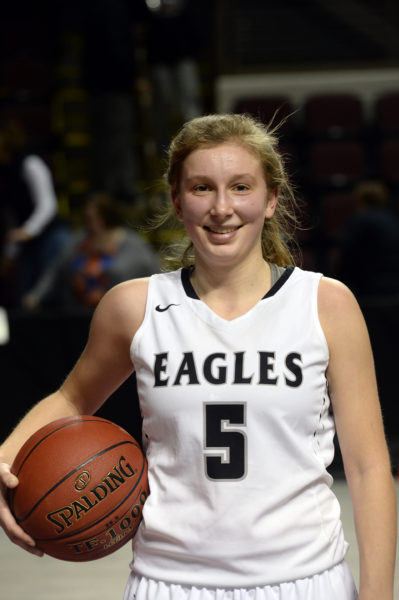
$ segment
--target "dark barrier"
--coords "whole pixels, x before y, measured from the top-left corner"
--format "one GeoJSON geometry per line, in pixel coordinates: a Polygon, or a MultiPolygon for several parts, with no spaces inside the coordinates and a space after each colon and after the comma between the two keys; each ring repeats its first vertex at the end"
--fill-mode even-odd
{"type": "Polygon", "coordinates": [[[386,433],[391,452],[392,458],[396,471],[399,467],[399,353],[398,349],[399,343],[399,299],[393,298],[362,302],[361,306],[368,326],[371,342],[373,348],[378,385],[386,433]]]}
{"type": "MultiPolygon", "coordinates": [[[[364,300],[360,300],[361,307],[369,332],[374,357],[378,388],[387,440],[392,460],[393,472],[399,475],[399,388],[398,384],[399,376],[399,354],[398,350],[399,334],[399,298],[392,297],[364,300]]],[[[343,473],[342,459],[337,443],[336,446],[336,454],[332,471],[343,473]]]]}
{"type": "MultiPolygon", "coordinates": [[[[0,367],[2,386],[1,396],[2,400],[1,439],[5,437],[33,404],[59,387],[83,350],[89,330],[90,316],[87,312],[68,312],[48,311],[32,314],[14,311],[9,316],[10,339],[7,345],[0,346],[0,367]]],[[[134,376],[132,376],[112,395],[96,414],[114,421],[130,432],[137,440],[141,442],[141,420],[134,376]]]]}

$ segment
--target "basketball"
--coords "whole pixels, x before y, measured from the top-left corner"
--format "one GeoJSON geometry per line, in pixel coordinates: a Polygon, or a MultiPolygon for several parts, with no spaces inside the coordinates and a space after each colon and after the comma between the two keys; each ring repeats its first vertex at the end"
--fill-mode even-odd
{"type": "Polygon", "coordinates": [[[141,520],[143,505],[149,493],[146,460],[137,441],[121,427],[105,419],[92,416],[66,417],[52,422],[34,433],[21,448],[12,465],[12,471],[19,479],[19,486],[10,490],[9,501],[11,510],[17,522],[32,537],[43,552],[58,559],[70,561],[88,561],[101,558],[117,550],[134,536],[141,520]]]}

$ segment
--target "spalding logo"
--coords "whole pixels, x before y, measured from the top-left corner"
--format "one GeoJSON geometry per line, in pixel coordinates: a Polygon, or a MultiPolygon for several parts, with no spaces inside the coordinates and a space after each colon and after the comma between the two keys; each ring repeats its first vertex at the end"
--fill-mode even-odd
{"type": "Polygon", "coordinates": [[[75,481],[75,482],[74,486],[77,491],[81,491],[87,486],[91,479],[90,474],[88,471],[84,471],[78,475],[75,481]]]}
{"type": "MultiPolygon", "coordinates": [[[[63,506],[58,509],[47,514],[46,517],[55,527],[56,534],[61,534],[65,528],[71,527],[75,522],[81,518],[112,493],[125,484],[126,480],[136,476],[136,472],[123,455],[118,462],[105,476],[102,480],[89,490],[77,500],[72,501],[69,505],[63,506]]],[[[75,488],[77,484],[87,486],[86,479],[88,474],[81,477],[86,472],[82,472],[75,481],[75,488]]]]}

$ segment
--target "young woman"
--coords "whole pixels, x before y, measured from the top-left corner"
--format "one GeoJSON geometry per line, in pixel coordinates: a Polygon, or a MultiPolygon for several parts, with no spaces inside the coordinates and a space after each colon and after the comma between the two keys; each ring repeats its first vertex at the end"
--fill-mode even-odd
{"type": "MultiPolygon", "coordinates": [[[[149,465],[150,495],[144,507],[144,518],[134,541],[134,554],[124,600],[180,599],[351,600],[358,596],[345,560],[347,545],[343,536],[339,506],[330,488],[332,480],[326,469],[333,459],[333,435],[337,429],[354,508],[360,558],[360,600],[392,600],[395,551],[395,494],[377,394],[372,355],[364,321],[352,293],[340,283],[292,266],[286,233],[292,195],[273,134],[245,115],[213,115],[189,121],[171,143],[167,176],[175,212],[190,238],[178,270],[120,284],[104,295],[94,315],[88,342],[83,354],[61,388],[34,407],[0,448],[3,491],[18,484],[8,468],[24,440],[41,425],[62,416],[95,412],[108,396],[136,369],[143,424],[143,438],[149,465]]],[[[3,498],[0,510],[0,523],[13,541],[33,553],[39,553],[31,539],[16,525],[3,498]]]]}

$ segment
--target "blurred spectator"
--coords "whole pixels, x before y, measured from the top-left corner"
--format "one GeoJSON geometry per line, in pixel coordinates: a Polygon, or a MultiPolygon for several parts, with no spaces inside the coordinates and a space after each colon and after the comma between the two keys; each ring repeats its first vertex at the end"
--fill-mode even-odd
{"type": "Polygon", "coordinates": [[[350,287],[355,294],[361,299],[374,298],[380,298],[399,294],[399,221],[391,206],[389,190],[383,182],[376,180],[368,180],[360,183],[355,187],[354,192],[356,204],[356,210],[342,238],[339,255],[339,272],[337,276],[350,287]]]}
{"type": "Polygon", "coordinates": [[[159,155],[163,156],[169,142],[171,133],[184,122],[201,115],[203,111],[201,96],[199,61],[203,36],[200,31],[204,25],[197,10],[202,8],[194,0],[147,0],[147,45],[148,60],[153,89],[152,94],[155,135],[159,155]]]}
{"type": "Polygon", "coordinates": [[[147,276],[159,270],[158,257],[155,251],[135,232],[124,226],[120,208],[109,194],[96,193],[89,197],[84,208],[85,227],[72,233],[69,241],[61,254],[24,298],[24,306],[29,309],[33,309],[41,305],[63,307],[81,307],[94,308],[107,290],[120,282],[133,278],[147,276]]]}
{"type": "Polygon", "coordinates": [[[136,76],[135,55],[133,29],[136,20],[140,20],[143,10],[140,2],[125,0],[90,0],[82,4],[84,23],[85,61],[85,83],[90,94],[90,112],[92,143],[92,181],[94,189],[106,190],[126,201],[135,202],[138,193],[139,159],[133,135],[137,129],[137,111],[134,87],[136,76]]]}
{"type": "Polygon", "coordinates": [[[33,285],[61,249],[68,236],[68,229],[59,216],[57,198],[50,169],[42,158],[29,150],[27,137],[22,124],[15,120],[4,119],[0,124],[0,207],[1,235],[0,303],[10,307],[19,305],[21,296],[33,285]]]}

